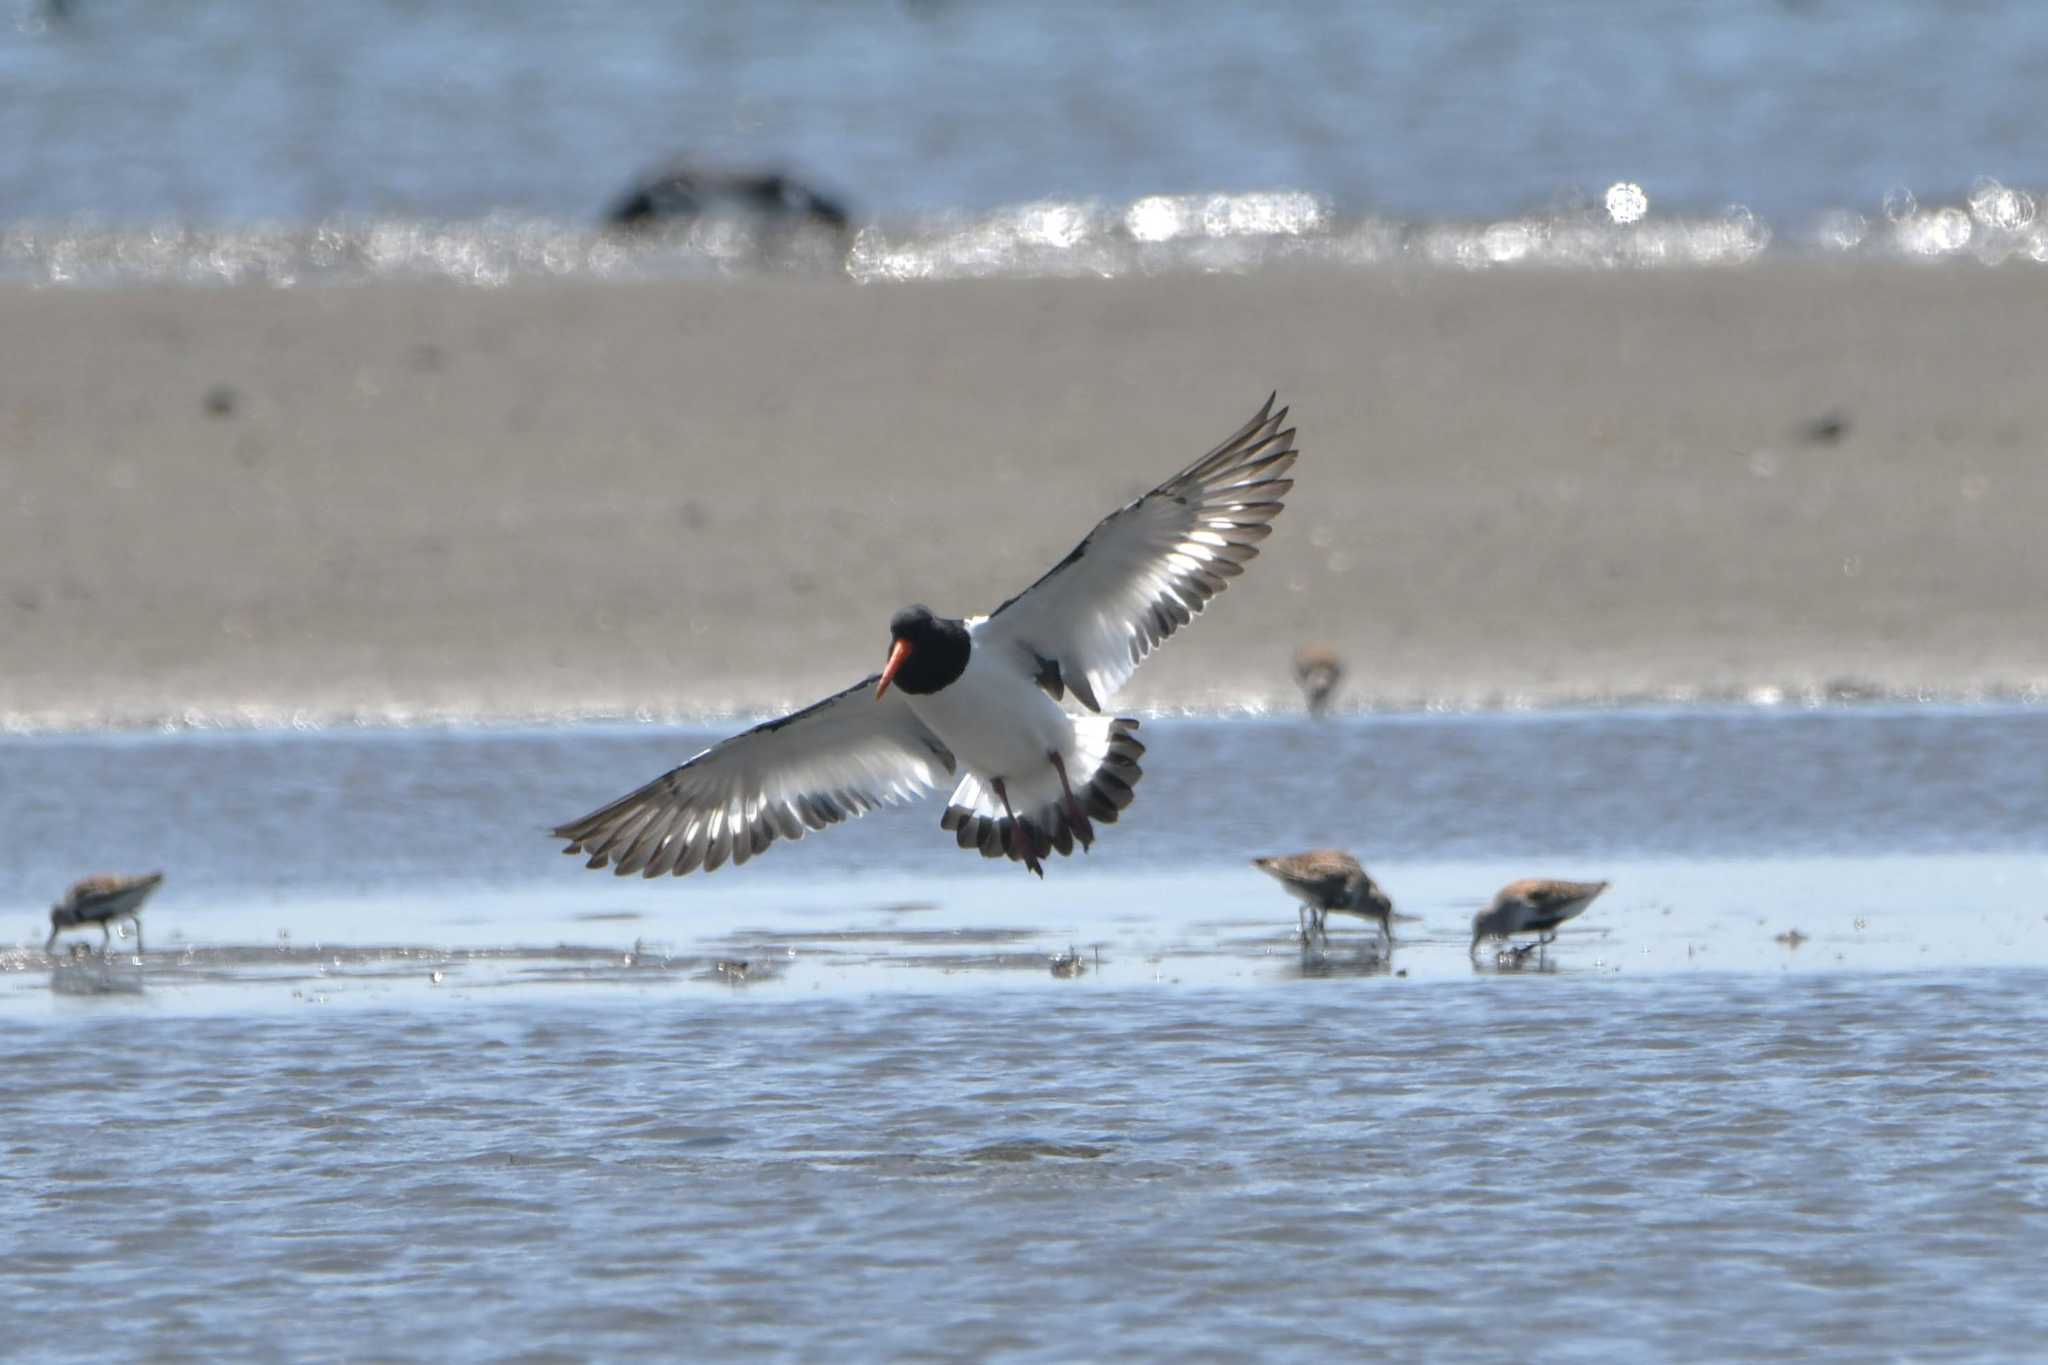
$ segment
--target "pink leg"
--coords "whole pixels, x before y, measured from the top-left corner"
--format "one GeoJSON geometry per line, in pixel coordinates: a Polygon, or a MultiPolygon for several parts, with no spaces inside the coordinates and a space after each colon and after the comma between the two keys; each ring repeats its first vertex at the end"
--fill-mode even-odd
{"type": "Polygon", "coordinates": [[[1003,803],[1005,811],[1011,822],[1011,839],[1009,851],[1013,857],[1020,857],[1030,871],[1042,878],[1043,869],[1038,859],[1033,839],[1012,809],[1003,780],[999,778],[992,781],[993,788],[1003,803]]]}
{"type": "Polygon", "coordinates": [[[1085,852],[1090,851],[1093,840],[1092,825],[1073,794],[1063,756],[1056,750],[1050,752],[1049,757],[1059,776],[1066,805],[1067,815],[1075,837],[1085,852]]]}

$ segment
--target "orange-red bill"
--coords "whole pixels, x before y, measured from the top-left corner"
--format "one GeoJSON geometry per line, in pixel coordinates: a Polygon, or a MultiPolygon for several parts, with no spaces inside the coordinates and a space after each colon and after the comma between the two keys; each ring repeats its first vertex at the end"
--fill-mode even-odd
{"type": "Polygon", "coordinates": [[[894,641],[889,655],[876,689],[875,696],[878,701],[884,695],[901,666],[909,656],[912,648],[909,641],[901,638],[894,641]]]}

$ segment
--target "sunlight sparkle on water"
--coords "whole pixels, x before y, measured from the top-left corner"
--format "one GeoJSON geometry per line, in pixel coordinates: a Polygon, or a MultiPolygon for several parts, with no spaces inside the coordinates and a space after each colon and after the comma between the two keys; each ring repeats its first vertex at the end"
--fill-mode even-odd
{"type": "Polygon", "coordinates": [[[1606,191],[1604,203],[1609,217],[1617,224],[1630,224],[1641,220],[1647,213],[1649,200],[1641,186],[1631,182],[1617,182],[1606,191]]]}
{"type": "MultiPolygon", "coordinates": [[[[1571,196],[1561,207],[1497,219],[1417,221],[1341,212],[1331,199],[1306,191],[1149,195],[1125,203],[1055,199],[867,223],[850,239],[836,232],[790,232],[728,218],[705,219],[629,240],[587,224],[494,214],[472,221],[340,217],[305,226],[254,225],[220,229],[170,222],[118,226],[94,219],[22,224],[0,232],[0,279],[82,287],[164,284],[293,287],[378,281],[444,280],[487,289],[535,279],[664,280],[783,274],[871,283],[974,278],[1109,278],[1166,273],[1243,273],[1278,266],[1501,268],[1689,268],[1746,264],[1770,251],[1777,230],[1740,203],[1706,215],[1651,213],[1647,192],[1636,182],[1616,182],[1589,200],[1571,196]]],[[[1794,247],[1875,259],[1920,260],[1966,257],[1985,265],[2048,260],[2048,222],[2036,193],[1981,176],[1956,203],[1926,203],[1899,186],[1866,211],[1843,206],[1795,228],[1794,247]]]]}
{"type": "Polygon", "coordinates": [[[1328,230],[1331,215],[1328,206],[1317,196],[1301,192],[1262,192],[1232,195],[1151,195],[1132,202],[1124,214],[1123,229],[1135,242],[1156,243],[1191,237],[1213,238],[1268,235],[1293,235],[1328,230]]]}
{"type": "Polygon", "coordinates": [[[1971,215],[1978,222],[2003,231],[2018,231],[2034,221],[2037,206],[2032,195],[2003,185],[1989,177],[1979,179],[1973,188],[1969,201],[1971,215]]]}

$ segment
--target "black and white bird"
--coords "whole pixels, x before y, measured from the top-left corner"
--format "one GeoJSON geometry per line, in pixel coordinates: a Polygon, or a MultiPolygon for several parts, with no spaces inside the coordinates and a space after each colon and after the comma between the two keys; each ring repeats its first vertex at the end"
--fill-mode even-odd
{"type": "Polygon", "coordinates": [[[138,953],[143,951],[139,914],[141,907],[163,881],[163,873],[159,872],[140,876],[96,875],[77,881],[50,911],[51,930],[46,943],[46,952],[53,948],[61,931],[68,928],[98,926],[103,931],[103,949],[111,944],[111,925],[125,919],[134,925],[138,953]]]}
{"type": "Polygon", "coordinates": [[[780,171],[727,168],[678,162],[642,177],[606,212],[606,221],[615,228],[643,231],[665,223],[720,217],[788,227],[812,226],[843,233],[851,223],[850,214],[840,200],[780,171]]]}
{"type": "Polygon", "coordinates": [[[954,620],[917,605],[895,613],[883,670],[821,702],[723,741],[627,796],[552,831],[593,867],[650,877],[743,864],[775,842],[923,795],[948,778],[958,779],[940,824],[963,848],[1020,862],[1041,877],[1043,859],[1092,845],[1096,823],[1115,823],[1141,775],[1137,720],[1102,715],[1102,708],[1152,650],[1195,617],[1258,552],[1290,488],[1295,436],[1274,397],[1228,439],[1152,491],[1104,518],[1077,547],[1034,584],[984,617],[954,620]],[[1070,693],[1089,714],[1075,714],[1061,704],[1070,693]]]}

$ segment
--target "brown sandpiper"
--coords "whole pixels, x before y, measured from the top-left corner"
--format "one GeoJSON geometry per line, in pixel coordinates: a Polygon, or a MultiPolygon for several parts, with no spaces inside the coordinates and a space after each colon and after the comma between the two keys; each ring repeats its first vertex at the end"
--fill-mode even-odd
{"type": "Polygon", "coordinates": [[[1476,956],[1480,942],[1486,938],[1507,939],[1516,934],[1535,933],[1540,936],[1535,942],[1513,950],[1519,955],[1545,946],[1556,939],[1558,926],[1582,913],[1611,884],[1607,882],[1577,882],[1544,878],[1514,880],[1497,892],[1491,903],[1474,916],[1471,952],[1476,956]]]}
{"type": "Polygon", "coordinates": [[[1302,903],[1299,913],[1301,938],[1306,942],[1312,933],[1327,939],[1325,916],[1331,912],[1352,914],[1375,923],[1386,947],[1391,950],[1393,908],[1391,900],[1351,854],[1335,849],[1318,849],[1290,855],[1274,855],[1254,859],[1252,864],[1275,878],[1302,903]]]}
{"type": "Polygon", "coordinates": [[[74,884],[63,899],[50,908],[51,927],[45,951],[52,950],[61,930],[96,925],[103,931],[103,953],[111,946],[111,923],[125,920],[134,925],[138,955],[144,950],[138,912],[163,880],[163,873],[159,872],[140,876],[104,874],[87,877],[74,884]]]}

